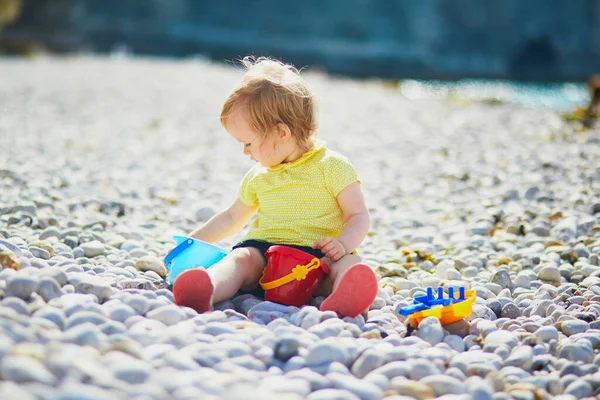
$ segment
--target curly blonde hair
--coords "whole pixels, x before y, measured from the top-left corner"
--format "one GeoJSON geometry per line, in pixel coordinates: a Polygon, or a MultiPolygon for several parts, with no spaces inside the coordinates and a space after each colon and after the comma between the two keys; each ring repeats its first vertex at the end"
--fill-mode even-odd
{"type": "Polygon", "coordinates": [[[241,107],[248,113],[249,123],[255,132],[265,139],[270,129],[278,124],[283,123],[287,125],[299,146],[306,149],[310,147],[311,139],[317,129],[316,111],[317,113],[316,101],[313,95],[295,67],[270,58],[264,57],[255,58],[248,56],[241,61],[246,70],[240,82],[225,99],[220,116],[221,123],[225,128],[227,119],[234,109],[241,107]]]}

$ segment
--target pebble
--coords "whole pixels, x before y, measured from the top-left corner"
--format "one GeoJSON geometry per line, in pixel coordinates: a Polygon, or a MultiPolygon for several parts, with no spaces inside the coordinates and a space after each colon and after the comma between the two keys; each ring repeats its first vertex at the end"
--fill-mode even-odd
{"type": "Polygon", "coordinates": [[[143,256],[137,260],[135,264],[135,268],[140,271],[151,271],[157,274],[161,277],[165,277],[167,274],[167,270],[164,264],[161,260],[156,257],[152,256],[143,256]]]}
{"type": "Polygon", "coordinates": [[[28,276],[16,275],[8,280],[6,285],[5,292],[6,296],[14,296],[25,300],[29,299],[32,294],[37,290],[39,283],[35,278],[28,276]]]}
{"type": "Polygon", "coordinates": [[[464,383],[457,379],[453,377],[446,375],[439,374],[435,375],[427,376],[419,381],[432,388],[434,392],[437,397],[449,394],[460,394],[465,393],[466,389],[464,383]]]}
{"type": "Polygon", "coordinates": [[[579,333],[583,333],[589,329],[589,323],[584,321],[574,319],[576,320],[571,320],[563,321],[561,325],[561,329],[563,333],[568,336],[574,335],[579,333]]]}
{"type": "Polygon", "coordinates": [[[432,345],[434,345],[442,341],[444,335],[440,320],[434,317],[425,317],[419,324],[417,332],[418,337],[419,337],[432,345]]]}
{"type": "Polygon", "coordinates": [[[97,240],[93,240],[88,242],[82,243],[79,246],[82,251],[84,256],[90,258],[96,257],[105,253],[105,245],[101,242],[97,240]]]}
{"type": "Polygon", "coordinates": [[[17,383],[23,384],[31,382],[36,382],[52,386],[56,383],[57,380],[39,360],[30,357],[17,355],[7,355],[0,361],[0,375],[5,380],[13,381],[17,383]]]}

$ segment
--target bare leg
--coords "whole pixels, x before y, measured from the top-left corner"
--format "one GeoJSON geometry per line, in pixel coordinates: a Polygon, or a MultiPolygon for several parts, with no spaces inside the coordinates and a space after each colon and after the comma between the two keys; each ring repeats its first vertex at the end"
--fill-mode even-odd
{"type": "Polygon", "coordinates": [[[256,285],[266,264],[260,252],[254,248],[237,248],[220,261],[207,270],[201,268],[185,271],[174,281],[173,292],[176,304],[190,307],[199,312],[209,311],[213,304],[233,297],[238,290],[243,287],[250,287],[256,285]]]}
{"type": "Polygon", "coordinates": [[[261,276],[262,270],[266,267],[266,263],[263,257],[257,249],[249,247],[235,249],[225,258],[207,270],[209,276],[213,285],[213,289],[212,304],[232,298],[240,288],[251,288],[257,284],[261,276]]]}

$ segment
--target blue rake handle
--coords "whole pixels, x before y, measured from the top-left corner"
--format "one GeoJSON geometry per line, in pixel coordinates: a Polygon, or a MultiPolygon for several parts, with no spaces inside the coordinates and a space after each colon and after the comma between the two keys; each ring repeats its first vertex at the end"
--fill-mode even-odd
{"type": "Polygon", "coordinates": [[[179,244],[172,250],[167,255],[164,259],[164,261],[168,269],[174,258],[193,244],[193,239],[188,239],[183,241],[179,244]]]}

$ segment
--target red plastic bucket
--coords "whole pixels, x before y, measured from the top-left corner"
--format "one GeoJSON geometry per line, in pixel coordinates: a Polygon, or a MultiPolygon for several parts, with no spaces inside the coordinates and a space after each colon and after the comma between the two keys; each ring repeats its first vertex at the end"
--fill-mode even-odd
{"type": "Polygon", "coordinates": [[[328,272],[328,266],[317,257],[297,249],[279,245],[274,245],[267,250],[266,255],[268,260],[267,265],[259,282],[265,291],[265,300],[298,307],[304,305],[310,298],[319,283],[328,272]]]}

